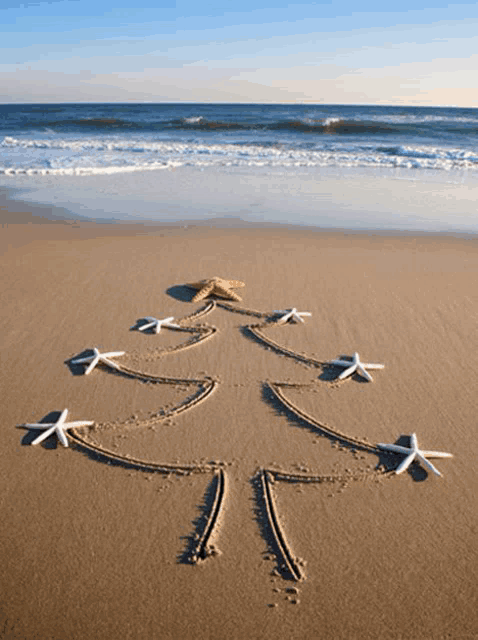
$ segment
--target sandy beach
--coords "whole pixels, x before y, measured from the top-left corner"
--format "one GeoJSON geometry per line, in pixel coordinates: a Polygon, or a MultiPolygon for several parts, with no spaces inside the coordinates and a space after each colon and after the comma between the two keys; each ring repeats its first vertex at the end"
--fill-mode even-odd
{"type": "Polygon", "coordinates": [[[476,485],[478,368],[472,355],[478,339],[478,236],[389,234],[251,225],[102,223],[53,218],[54,210],[4,201],[1,212],[1,356],[2,436],[0,450],[1,499],[0,632],[1,639],[82,640],[86,638],[146,640],[212,639],[467,640],[478,637],[476,525],[476,485]],[[442,478],[414,463],[401,476],[394,473],[404,456],[378,451],[377,443],[407,443],[414,432],[422,449],[453,453],[453,458],[432,460],[442,478]],[[15,427],[56,418],[67,407],[69,421],[92,420],[95,425],[71,431],[67,449],[53,436],[31,447],[39,431],[15,427]],[[240,302],[209,297],[194,304],[187,284],[215,276],[244,282],[240,302]],[[325,364],[356,351],[365,362],[385,364],[368,383],[358,374],[339,382],[340,368],[325,364]],[[126,352],[114,359],[120,369],[98,366],[88,375],[71,361],[95,347],[102,352],[126,352]],[[180,329],[162,328],[159,334],[138,331],[138,319],[173,317],[180,329]],[[313,314],[302,323],[279,323],[276,311],[293,308],[313,314]]]}

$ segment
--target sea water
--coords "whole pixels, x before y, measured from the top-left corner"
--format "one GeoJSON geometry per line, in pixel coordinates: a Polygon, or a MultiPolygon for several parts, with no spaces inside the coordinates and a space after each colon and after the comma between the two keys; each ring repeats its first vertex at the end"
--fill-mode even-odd
{"type": "MultiPolygon", "coordinates": [[[[475,187],[478,182],[478,110],[458,108],[320,105],[183,104],[86,104],[0,105],[0,176],[2,185],[30,189],[43,201],[57,201],[78,213],[90,208],[106,217],[145,217],[169,220],[176,216],[188,218],[187,199],[193,197],[177,177],[179,210],[160,204],[173,197],[150,186],[166,182],[159,176],[166,170],[178,172],[203,172],[202,185],[213,176],[222,176],[225,183],[241,175],[235,195],[238,205],[225,209],[223,214],[269,221],[294,222],[323,225],[327,208],[326,226],[379,227],[478,231],[474,209],[475,187]],[[384,195],[377,209],[373,189],[360,187],[361,176],[366,183],[386,176],[407,185],[401,191],[420,192],[415,206],[409,201],[401,225],[396,215],[392,222],[384,195]],[[258,212],[257,205],[271,179],[276,188],[267,191],[271,201],[258,212]],[[446,205],[426,201],[439,192],[449,201],[446,205]],[[295,209],[282,206],[292,191],[295,209]],[[427,207],[438,211],[430,223],[427,207]],[[346,220],[332,213],[350,212],[346,220]],[[137,212],[131,213],[132,202],[137,201],[137,212]],[[46,193],[60,188],[52,199],[46,193]],[[69,196],[60,191],[67,183],[69,196]],[[325,178],[332,187],[328,191],[323,182],[325,178]],[[109,181],[90,180],[108,176],[109,181]],[[434,185],[423,192],[422,185],[434,185]]],[[[212,217],[221,215],[221,204],[216,201],[191,208],[191,218],[202,218],[212,206],[212,217]]],[[[216,179],[216,196],[222,188],[216,179]]]]}

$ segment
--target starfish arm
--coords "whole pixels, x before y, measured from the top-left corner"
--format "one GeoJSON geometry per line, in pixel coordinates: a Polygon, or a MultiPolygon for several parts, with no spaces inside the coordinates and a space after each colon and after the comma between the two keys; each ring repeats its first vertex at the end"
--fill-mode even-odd
{"type": "Polygon", "coordinates": [[[305,323],[304,322],[304,320],[301,316],[304,314],[298,313],[297,312],[293,314],[292,318],[297,322],[305,323]]]}
{"type": "Polygon", "coordinates": [[[57,426],[55,430],[58,438],[61,443],[64,447],[68,447],[69,446],[68,441],[66,434],[64,430],[61,426],[57,426]]]}
{"type": "Polygon", "coordinates": [[[60,427],[65,423],[68,413],[68,409],[64,409],[61,413],[56,423],[57,428],[58,427],[60,427]]]}
{"type": "Polygon", "coordinates": [[[26,424],[18,425],[20,427],[31,429],[43,429],[55,426],[56,423],[24,423],[26,424]]]}
{"type": "Polygon", "coordinates": [[[353,364],[353,362],[349,360],[349,361],[338,359],[330,361],[330,364],[338,366],[348,367],[353,364]]]}
{"type": "Polygon", "coordinates": [[[90,365],[88,366],[84,372],[84,375],[90,375],[88,374],[95,368],[98,363],[100,359],[99,355],[96,355],[91,361],[90,365]]]}
{"type": "Polygon", "coordinates": [[[140,331],[144,331],[153,327],[157,322],[156,320],[149,322],[140,326],[138,329],[140,331]]]}
{"type": "Polygon", "coordinates": [[[410,444],[412,448],[416,451],[418,451],[418,443],[416,433],[412,433],[410,437],[410,444]]]}
{"type": "Polygon", "coordinates": [[[103,357],[102,356],[101,360],[105,365],[115,369],[119,369],[120,368],[118,364],[112,361],[109,358],[103,357]]]}
{"type": "Polygon", "coordinates": [[[390,451],[396,453],[407,455],[411,452],[410,448],[392,444],[386,444],[378,443],[378,447],[382,448],[382,449],[390,451]]]}
{"type": "Polygon", "coordinates": [[[357,364],[352,364],[354,365],[350,366],[341,373],[338,378],[340,380],[344,379],[349,376],[353,374],[356,370],[357,368],[357,364]]]}
{"type": "Polygon", "coordinates": [[[416,454],[412,452],[405,458],[397,468],[395,471],[396,475],[400,474],[408,468],[414,459],[416,454]]]}
{"type": "Polygon", "coordinates": [[[277,323],[280,324],[284,324],[288,322],[291,318],[293,314],[292,310],[288,312],[282,312],[286,315],[284,315],[277,320],[277,323]]]}
{"type": "Polygon", "coordinates": [[[449,453],[434,451],[424,451],[422,450],[421,452],[423,456],[424,456],[428,458],[449,458],[453,457],[453,454],[449,453]]]}
{"type": "Polygon", "coordinates": [[[362,363],[362,366],[365,368],[375,370],[380,370],[385,368],[385,365],[381,364],[367,363],[362,363]]]}
{"type": "Polygon", "coordinates": [[[214,288],[214,293],[219,296],[227,299],[231,299],[237,301],[242,301],[242,298],[228,287],[216,284],[214,288]]]}
{"type": "Polygon", "coordinates": [[[363,365],[357,365],[357,369],[360,374],[367,380],[370,382],[373,382],[373,378],[372,377],[366,370],[363,365]]]}
{"type": "Polygon", "coordinates": [[[245,287],[245,283],[241,281],[235,280],[229,280],[228,282],[231,287],[236,288],[240,288],[245,287]]]}
{"type": "Polygon", "coordinates": [[[73,359],[71,362],[73,364],[85,364],[91,362],[91,356],[87,356],[87,357],[73,359]]]}
{"type": "Polygon", "coordinates": [[[32,445],[36,445],[39,444],[45,440],[51,435],[54,433],[57,427],[55,423],[53,426],[51,426],[31,442],[32,445]]]}
{"type": "Polygon", "coordinates": [[[65,426],[67,429],[78,428],[86,426],[90,426],[94,425],[94,421],[75,421],[67,423],[65,426]]]}
{"type": "MultiPolygon", "coordinates": [[[[208,284],[202,284],[202,285],[197,294],[193,297],[192,302],[197,302],[207,297],[213,290],[215,286],[213,282],[208,284]]],[[[195,289],[195,285],[191,285],[194,287],[195,289]]]]}
{"type": "Polygon", "coordinates": [[[436,475],[440,476],[441,477],[442,475],[430,461],[426,459],[422,453],[421,452],[416,454],[421,463],[436,475]]]}
{"type": "Polygon", "coordinates": [[[307,317],[313,315],[311,314],[300,313],[299,316],[300,321],[304,323],[305,322],[304,317],[307,317]]]}
{"type": "Polygon", "coordinates": [[[172,321],[174,321],[174,317],[169,317],[162,320],[161,319],[160,324],[163,326],[170,328],[179,328],[181,327],[177,324],[172,321]]]}

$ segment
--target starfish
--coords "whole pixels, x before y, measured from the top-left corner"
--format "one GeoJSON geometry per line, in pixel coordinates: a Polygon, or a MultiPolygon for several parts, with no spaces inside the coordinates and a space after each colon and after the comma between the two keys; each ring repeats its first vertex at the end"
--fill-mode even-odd
{"type": "Polygon", "coordinates": [[[118,370],[119,366],[108,358],[124,355],[126,352],[110,352],[101,354],[96,347],[93,350],[93,355],[75,359],[70,361],[73,364],[85,364],[90,363],[88,367],[85,369],[84,374],[87,375],[95,368],[97,364],[101,362],[107,366],[118,370]]]}
{"type": "Polygon", "coordinates": [[[274,312],[278,314],[284,314],[278,318],[277,323],[280,324],[284,324],[291,321],[298,323],[299,322],[304,323],[302,316],[309,316],[313,315],[309,312],[300,312],[295,308],[285,310],[275,310],[274,312]]]}
{"type": "Polygon", "coordinates": [[[396,453],[403,454],[407,456],[400,464],[395,471],[397,475],[406,470],[415,459],[419,460],[422,464],[438,476],[442,475],[426,457],[437,458],[446,458],[453,457],[453,454],[434,451],[425,451],[418,448],[417,437],[415,433],[412,433],[410,437],[410,448],[392,444],[384,444],[378,443],[379,448],[396,453]]]}
{"type": "Polygon", "coordinates": [[[334,360],[329,363],[337,366],[346,367],[346,369],[339,375],[338,379],[340,380],[344,379],[357,371],[367,380],[371,382],[373,381],[372,376],[365,369],[383,369],[384,365],[380,364],[362,363],[357,352],[355,352],[351,361],[340,359],[334,360]]]}
{"type": "Polygon", "coordinates": [[[238,301],[243,300],[231,289],[234,288],[244,287],[245,283],[235,280],[227,280],[216,276],[212,278],[202,280],[198,282],[188,284],[188,286],[198,290],[198,293],[193,297],[192,302],[197,302],[211,295],[214,295],[223,298],[238,301]]]}
{"type": "Polygon", "coordinates": [[[149,329],[153,329],[154,333],[159,334],[162,326],[175,329],[179,329],[181,327],[178,325],[173,323],[174,317],[170,317],[163,319],[158,319],[154,317],[144,317],[143,319],[148,322],[138,327],[138,331],[144,331],[149,329]]]}
{"type": "Polygon", "coordinates": [[[90,426],[95,423],[91,421],[85,421],[65,422],[68,413],[68,409],[64,409],[55,423],[38,423],[19,425],[21,427],[33,429],[40,429],[44,432],[41,434],[31,442],[32,446],[41,443],[55,432],[59,440],[64,447],[68,447],[68,441],[65,432],[68,429],[86,426],[90,426]]]}

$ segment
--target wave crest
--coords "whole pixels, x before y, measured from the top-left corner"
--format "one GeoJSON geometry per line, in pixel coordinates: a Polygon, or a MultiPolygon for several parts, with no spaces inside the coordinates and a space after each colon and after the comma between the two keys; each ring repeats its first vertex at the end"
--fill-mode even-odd
{"type": "Polygon", "coordinates": [[[367,144],[350,141],[329,140],[299,149],[284,145],[250,144],[183,142],[133,138],[124,139],[96,137],[84,138],[26,139],[7,136],[0,143],[2,150],[0,174],[7,175],[31,174],[40,175],[60,174],[65,175],[79,175],[97,173],[112,173],[158,169],[183,166],[203,167],[222,166],[287,168],[300,167],[378,167],[444,170],[478,170],[478,153],[472,150],[434,146],[367,144]]]}

